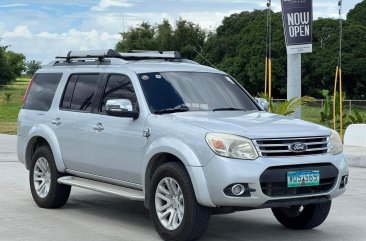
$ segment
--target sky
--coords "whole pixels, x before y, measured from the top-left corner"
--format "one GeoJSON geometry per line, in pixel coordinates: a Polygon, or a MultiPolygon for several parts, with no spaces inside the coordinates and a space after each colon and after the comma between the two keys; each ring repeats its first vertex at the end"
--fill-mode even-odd
{"type": "MultiPolygon", "coordinates": [[[[172,23],[181,17],[195,23],[208,30],[213,30],[220,25],[224,17],[243,11],[251,11],[255,9],[265,9],[267,0],[157,0],[150,1],[144,0],[46,0],[0,0],[0,45],[10,45],[9,50],[25,54],[27,60],[37,60],[45,64],[53,60],[55,56],[65,56],[68,51],[73,50],[106,49],[114,48],[120,37],[119,33],[137,25],[144,21],[154,24],[159,23],[166,19],[172,23]]],[[[325,17],[338,18],[338,0],[313,0],[314,18],[325,17]]],[[[342,10],[344,19],[349,10],[362,0],[344,0],[342,10]]],[[[272,7],[275,12],[281,11],[281,0],[272,0],[272,7]]]]}

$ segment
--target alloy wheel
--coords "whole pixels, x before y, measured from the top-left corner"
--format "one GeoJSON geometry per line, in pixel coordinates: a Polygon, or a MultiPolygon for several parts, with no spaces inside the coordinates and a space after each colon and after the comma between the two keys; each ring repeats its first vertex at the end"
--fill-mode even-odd
{"type": "Polygon", "coordinates": [[[155,196],[155,208],[159,219],[161,223],[166,229],[171,230],[175,230],[179,227],[183,220],[184,214],[184,198],[182,190],[180,186],[176,180],[170,177],[164,177],[159,183],[156,189],[155,196]]]}
{"type": "Polygon", "coordinates": [[[45,198],[48,194],[50,190],[51,184],[51,172],[50,167],[48,162],[44,157],[40,157],[36,162],[34,168],[33,177],[34,187],[37,194],[40,198],[45,198]]]}

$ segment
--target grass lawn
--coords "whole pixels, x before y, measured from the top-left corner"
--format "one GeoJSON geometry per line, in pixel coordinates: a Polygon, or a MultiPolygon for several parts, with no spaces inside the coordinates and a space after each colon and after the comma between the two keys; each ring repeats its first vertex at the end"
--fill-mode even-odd
{"type": "Polygon", "coordinates": [[[16,134],[17,130],[16,122],[19,110],[22,104],[22,99],[31,78],[20,78],[11,84],[6,86],[0,86],[0,133],[11,134],[16,134]],[[7,99],[6,95],[10,95],[7,99]]]}
{"type": "Polygon", "coordinates": [[[304,106],[302,108],[302,119],[308,121],[320,124],[320,113],[321,109],[320,107],[316,107],[304,106]]]}

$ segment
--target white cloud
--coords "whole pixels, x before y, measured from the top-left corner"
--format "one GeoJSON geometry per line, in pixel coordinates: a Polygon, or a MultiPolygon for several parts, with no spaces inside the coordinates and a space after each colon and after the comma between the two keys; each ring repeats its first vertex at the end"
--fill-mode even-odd
{"type": "Polygon", "coordinates": [[[179,14],[183,19],[188,20],[194,23],[198,24],[204,29],[210,30],[214,30],[221,24],[224,17],[227,17],[235,13],[239,13],[245,9],[241,10],[233,10],[222,12],[184,12],[179,14]]]}
{"type": "Polygon", "coordinates": [[[59,37],[59,34],[56,33],[42,32],[38,34],[37,33],[37,37],[44,38],[55,39],[59,37]]]}
{"type": "Polygon", "coordinates": [[[17,26],[13,31],[6,31],[3,35],[4,38],[9,37],[15,38],[16,37],[23,38],[27,38],[29,39],[33,37],[32,33],[31,32],[28,27],[29,26],[23,25],[19,25],[21,26],[17,26]]]}
{"type": "MultiPolygon", "coordinates": [[[[314,9],[314,19],[321,18],[337,18],[339,17],[338,6],[336,2],[314,2],[313,11],[314,9]]],[[[342,18],[346,19],[346,13],[347,12],[343,11],[342,16],[342,18]]]]}
{"type": "Polygon", "coordinates": [[[10,49],[25,54],[28,60],[34,59],[42,61],[44,64],[53,60],[55,56],[65,56],[69,50],[82,50],[105,49],[114,48],[120,36],[117,34],[110,34],[106,32],[101,32],[94,29],[90,31],[80,31],[73,29],[68,30],[67,32],[59,33],[51,33],[47,32],[33,33],[29,30],[28,26],[19,26],[10,32],[6,32],[0,37],[3,38],[2,45],[11,45],[10,49]]]}
{"type": "Polygon", "coordinates": [[[132,7],[134,4],[128,2],[128,0],[100,0],[99,4],[91,8],[92,11],[103,11],[110,7],[132,7]]]}
{"type": "Polygon", "coordinates": [[[93,17],[93,18],[83,22],[82,28],[85,29],[95,28],[106,32],[113,33],[118,33],[123,31],[127,31],[131,27],[135,27],[142,23],[143,21],[147,21],[151,24],[157,24],[162,23],[164,19],[168,20],[172,24],[181,17],[185,20],[187,20],[200,25],[203,29],[213,30],[220,25],[224,17],[229,16],[235,13],[239,13],[245,9],[239,10],[218,11],[212,12],[207,11],[199,12],[181,12],[175,13],[159,12],[129,13],[120,14],[110,13],[100,14],[93,17]]]}
{"type": "MultiPolygon", "coordinates": [[[[251,0],[183,0],[183,2],[198,2],[215,3],[229,3],[227,4],[234,3],[252,3],[255,1],[251,0]]],[[[266,4],[265,2],[264,4],[266,4]]]]}
{"type": "Polygon", "coordinates": [[[16,3],[14,4],[0,5],[0,8],[8,8],[21,7],[25,7],[29,5],[26,4],[16,3]]]}
{"type": "Polygon", "coordinates": [[[2,34],[5,29],[5,24],[4,23],[0,21],[0,36],[2,36],[2,34]]]}

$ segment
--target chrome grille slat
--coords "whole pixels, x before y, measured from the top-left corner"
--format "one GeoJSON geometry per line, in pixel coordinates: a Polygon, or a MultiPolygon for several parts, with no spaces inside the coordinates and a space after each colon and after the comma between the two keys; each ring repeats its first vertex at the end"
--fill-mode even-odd
{"type": "MultiPolygon", "coordinates": [[[[283,144],[255,144],[255,146],[266,147],[281,147],[286,146],[286,147],[290,144],[292,144],[292,141],[291,143],[283,144]]],[[[307,145],[325,145],[329,143],[326,141],[322,142],[314,142],[304,143],[307,145]]]]}
{"type": "Polygon", "coordinates": [[[281,138],[269,138],[257,139],[257,141],[276,141],[281,140],[279,141],[288,140],[297,140],[310,139],[314,139],[329,138],[326,136],[315,136],[313,137],[300,137],[296,138],[298,137],[281,138]]]}
{"type": "MultiPolygon", "coordinates": [[[[264,151],[260,151],[263,153],[286,153],[284,152],[293,153],[289,150],[266,150],[264,151]]],[[[324,150],[328,150],[328,147],[323,147],[325,148],[319,148],[309,149],[304,152],[307,152],[320,151],[324,150]]]]}
{"type": "Polygon", "coordinates": [[[329,150],[328,149],[328,147],[323,147],[325,148],[319,148],[307,149],[306,152],[319,151],[329,150]]]}
{"type": "Polygon", "coordinates": [[[274,157],[289,156],[296,156],[318,154],[324,154],[328,153],[329,149],[329,136],[316,136],[316,137],[282,138],[283,139],[278,138],[272,139],[259,139],[253,140],[254,145],[258,152],[259,156],[270,156],[274,157]],[[294,152],[290,150],[290,146],[295,143],[301,143],[306,144],[307,148],[304,152],[294,152]]]}

